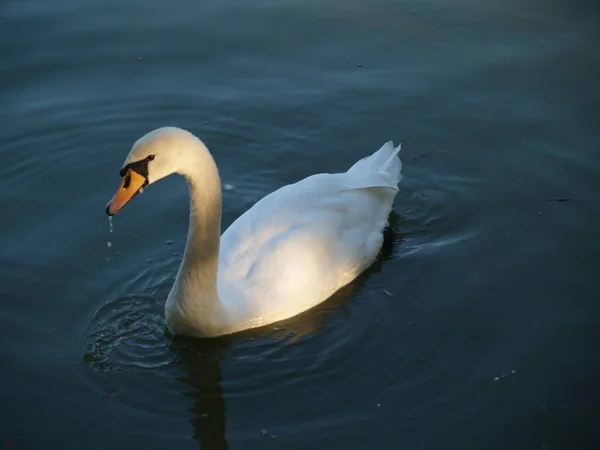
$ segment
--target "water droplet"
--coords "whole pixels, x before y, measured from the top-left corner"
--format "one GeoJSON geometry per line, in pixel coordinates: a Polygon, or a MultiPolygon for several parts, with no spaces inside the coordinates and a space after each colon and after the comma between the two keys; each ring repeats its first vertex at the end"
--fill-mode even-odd
{"type": "Polygon", "coordinates": [[[109,228],[109,232],[112,233],[113,233],[113,229],[112,216],[108,216],[109,228]]]}
{"type": "Polygon", "coordinates": [[[268,432],[266,431],[268,430],[262,429],[260,432],[262,436],[266,436],[268,432]]]}
{"type": "Polygon", "coordinates": [[[499,381],[499,377],[494,377],[494,381],[499,381]]]}
{"type": "Polygon", "coordinates": [[[224,190],[233,190],[235,188],[234,185],[230,184],[224,184],[223,186],[224,190]]]}
{"type": "Polygon", "coordinates": [[[140,187],[138,192],[141,194],[143,194],[144,188],[142,187],[140,187]]]}
{"type": "Polygon", "coordinates": [[[167,245],[169,245],[169,246],[174,244],[174,241],[172,240],[168,240],[164,243],[167,245]]]}
{"type": "Polygon", "coordinates": [[[107,247],[110,248],[112,247],[112,243],[109,239],[107,242],[107,247]]]}

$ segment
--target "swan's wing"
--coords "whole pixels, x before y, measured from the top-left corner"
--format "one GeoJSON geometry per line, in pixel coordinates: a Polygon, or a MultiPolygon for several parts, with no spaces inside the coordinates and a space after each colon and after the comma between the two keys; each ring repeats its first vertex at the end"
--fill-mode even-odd
{"type": "Polygon", "coordinates": [[[222,299],[232,308],[251,316],[290,317],[326,299],[338,289],[352,280],[372,263],[380,250],[383,238],[382,231],[386,226],[400,175],[399,158],[391,159],[399,150],[390,145],[354,165],[348,172],[336,174],[318,174],[282,188],[263,198],[231,225],[222,236],[218,288],[222,299]],[[380,158],[379,165],[374,165],[374,157],[380,158]]]}

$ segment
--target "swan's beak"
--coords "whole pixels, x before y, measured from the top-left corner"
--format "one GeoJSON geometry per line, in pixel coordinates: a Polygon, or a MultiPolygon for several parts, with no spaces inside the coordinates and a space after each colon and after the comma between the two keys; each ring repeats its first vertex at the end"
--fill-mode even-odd
{"type": "Polygon", "coordinates": [[[127,173],[125,174],[117,191],[112,199],[107,206],[106,211],[109,216],[113,216],[121,210],[147,183],[147,179],[131,169],[128,169],[127,173]]]}

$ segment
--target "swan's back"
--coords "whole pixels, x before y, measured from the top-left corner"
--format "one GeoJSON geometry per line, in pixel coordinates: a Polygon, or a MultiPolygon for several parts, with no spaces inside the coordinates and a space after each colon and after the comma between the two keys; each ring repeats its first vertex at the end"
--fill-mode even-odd
{"type": "Polygon", "coordinates": [[[218,280],[219,296],[232,314],[244,316],[247,320],[268,323],[293,316],[325,300],[337,290],[354,279],[373,262],[380,250],[383,240],[382,230],[388,225],[388,218],[401,176],[400,148],[388,142],[378,151],[354,164],[347,172],[332,174],[317,174],[283,187],[263,198],[233,223],[222,236],[218,280]]]}

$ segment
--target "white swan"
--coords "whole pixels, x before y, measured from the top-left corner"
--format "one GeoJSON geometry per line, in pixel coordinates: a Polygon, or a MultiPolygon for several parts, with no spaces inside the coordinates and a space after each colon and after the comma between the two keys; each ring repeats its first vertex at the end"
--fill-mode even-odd
{"type": "Polygon", "coordinates": [[[183,174],[189,184],[191,209],[186,249],[174,284],[166,302],[165,313],[169,328],[176,334],[209,337],[227,334],[267,324],[294,316],[324,301],[340,288],[354,279],[374,261],[382,246],[384,230],[401,177],[401,162],[398,156],[400,149],[389,142],[372,155],[357,162],[347,172],[331,174],[317,174],[281,188],[263,198],[236,220],[221,236],[221,184],[217,168],[211,154],[201,140],[182,128],[166,127],[149,132],[134,144],[121,169],[121,185],[107,207],[107,214],[113,215],[146,186],[173,173],[183,174]]]}

